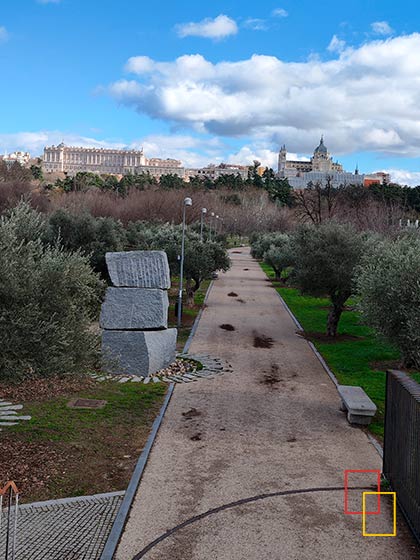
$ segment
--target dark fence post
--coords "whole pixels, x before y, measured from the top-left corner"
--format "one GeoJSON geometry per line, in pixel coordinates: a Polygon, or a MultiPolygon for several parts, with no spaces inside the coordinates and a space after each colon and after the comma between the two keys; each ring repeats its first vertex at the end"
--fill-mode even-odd
{"type": "Polygon", "coordinates": [[[396,494],[398,504],[416,538],[420,543],[420,385],[403,372],[395,370],[387,370],[386,393],[384,446],[383,463],[383,474],[390,484],[392,489],[396,494]]]}

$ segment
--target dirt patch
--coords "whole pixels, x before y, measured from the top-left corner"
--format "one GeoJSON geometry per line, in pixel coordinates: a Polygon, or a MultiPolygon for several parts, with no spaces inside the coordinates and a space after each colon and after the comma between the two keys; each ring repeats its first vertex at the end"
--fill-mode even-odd
{"type": "Polygon", "coordinates": [[[279,379],[272,375],[268,374],[265,374],[261,383],[270,386],[272,386],[280,382],[280,379],[279,379]]]}
{"type": "Polygon", "coordinates": [[[342,333],[344,334],[338,334],[334,337],[327,336],[325,333],[316,332],[296,331],[296,334],[304,338],[313,342],[329,343],[333,344],[333,343],[349,341],[358,341],[366,338],[353,335],[342,333]]]}
{"type": "Polygon", "coordinates": [[[245,271],[249,271],[249,268],[244,268],[243,270],[245,271]]]}
{"type": "Polygon", "coordinates": [[[296,437],[289,437],[286,441],[289,443],[293,443],[297,441],[296,437]]]}
{"type": "MultiPolygon", "coordinates": [[[[356,307],[354,306],[346,305],[345,307],[344,305],[343,311],[355,311],[356,309],[356,307]]],[[[331,308],[330,306],[326,305],[325,306],[321,306],[317,309],[328,310],[328,312],[331,308]]]]}
{"type": "Polygon", "coordinates": [[[270,348],[274,345],[274,340],[271,338],[264,335],[254,334],[254,337],[253,346],[257,348],[270,348]]]}
{"type": "Polygon", "coordinates": [[[238,294],[234,292],[231,292],[227,294],[229,295],[227,296],[232,297],[238,297],[238,294]]]}
{"type": "Polygon", "coordinates": [[[403,367],[401,362],[397,360],[390,360],[386,361],[374,361],[369,363],[369,365],[372,369],[380,371],[385,371],[389,369],[396,369],[404,372],[408,374],[415,373],[419,371],[414,368],[407,368],[403,367]]]}
{"type": "Polygon", "coordinates": [[[242,254],[242,251],[232,251],[233,254],[242,254]]]}
{"type": "Polygon", "coordinates": [[[193,419],[193,418],[201,416],[201,412],[195,408],[191,408],[189,411],[185,412],[182,413],[182,416],[187,420],[193,419]]]}
{"type": "Polygon", "coordinates": [[[199,433],[197,433],[191,437],[190,436],[190,440],[195,441],[200,441],[201,439],[201,435],[203,434],[199,433]]]}
{"type": "Polygon", "coordinates": [[[239,297],[236,301],[240,303],[241,303],[245,304],[246,302],[246,301],[240,298],[239,297]]]}
{"type": "Polygon", "coordinates": [[[220,328],[227,331],[235,331],[235,327],[233,325],[229,324],[224,324],[220,325],[220,328]]]}
{"type": "Polygon", "coordinates": [[[34,379],[29,379],[17,384],[12,384],[0,383],[0,397],[4,399],[20,403],[31,401],[42,402],[82,391],[93,389],[97,383],[94,379],[87,375],[69,375],[65,376],[55,376],[46,378],[34,379]]]}
{"type": "Polygon", "coordinates": [[[265,374],[260,382],[260,383],[268,386],[274,389],[276,389],[275,385],[281,382],[282,380],[280,376],[279,370],[279,366],[277,364],[273,364],[272,363],[269,374],[268,372],[264,372],[265,374]]]}

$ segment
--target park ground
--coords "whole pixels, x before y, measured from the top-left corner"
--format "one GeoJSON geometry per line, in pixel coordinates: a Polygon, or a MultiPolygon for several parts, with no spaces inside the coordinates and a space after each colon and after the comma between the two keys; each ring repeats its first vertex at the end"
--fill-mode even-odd
{"type": "MultiPolygon", "coordinates": [[[[168,385],[160,383],[154,384],[99,382],[84,372],[77,376],[60,377],[27,380],[18,384],[0,383],[0,397],[15,404],[24,404],[22,414],[33,416],[31,420],[3,430],[1,434],[2,452],[0,459],[0,483],[15,480],[21,492],[21,501],[26,503],[45,500],[125,490],[129,481],[135,465],[147,439],[154,419],[159,411],[168,385]],[[77,398],[88,398],[108,401],[106,407],[98,410],[80,410],[67,408],[67,402],[77,398]]],[[[178,350],[182,350],[197,315],[203,304],[209,281],[205,281],[195,296],[194,307],[184,308],[183,327],[179,330],[178,350]]],[[[174,278],[170,293],[169,326],[176,326],[174,304],[178,289],[178,279],[174,278]]]]}
{"type": "MultiPolygon", "coordinates": [[[[191,346],[191,353],[209,353],[226,360],[234,370],[214,379],[176,386],[140,485],[116,556],[117,560],[137,559],[156,560],[238,560],[243,558],[312,560],[316,558],[355,560],[361,557],[372,559],[392,558],[398,560],[418,557],[418,550],[407,528],[399,517],[397,538],[370,539],[362,536],[360,515],[344,515],[343,477],[345,469],[381,469],[381,459],[364,431],[349,425],[344,414],[339,409],[339,398],[336,389],[305,339],[297,334],[295,325],[257,262],[251,259],[248,249],[231,250],[233,268],[215,282],[191,346]]],[[[392,523],[390,504],[384,502],[382,512],[375,522],[386,526],[392,523]]],[[[372,480],[362,476],[357,485],[372,489],[372,480]]],[[[359,504],[362,494],[358,488],[352,498],[359,504]]]]}

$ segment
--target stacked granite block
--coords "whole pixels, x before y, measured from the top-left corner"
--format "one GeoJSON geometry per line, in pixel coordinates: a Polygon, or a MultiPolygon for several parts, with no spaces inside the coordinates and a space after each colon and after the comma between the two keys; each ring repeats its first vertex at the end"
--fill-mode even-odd
{"type": "Polygon", "coordinates": [[[171,364],[175,360],[177,329],[168,329],[168,311],[169,303],[167,291],[170,287],[170,272],[166,253],[162,251],[134,251],[106,253],[107,267],[113,286],[108,288],[101,312],[100,325],[103,330],[102,337],[102,351],[104,368],[110,373],[148,376],[171,364]]]}

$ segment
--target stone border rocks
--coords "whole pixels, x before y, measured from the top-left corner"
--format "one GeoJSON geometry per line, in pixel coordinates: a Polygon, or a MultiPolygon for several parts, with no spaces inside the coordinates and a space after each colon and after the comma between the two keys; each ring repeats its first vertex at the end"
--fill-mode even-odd
{"type": "Polygon", "coordinates": [[[0,432],[5,427],[10,427],[18,424],[19,421],[27,421],[31,420],[31,416],[27,415],[19,415],[17,411],[22,410],[24,405],[20,404],[14,404],[10,402],[0,399],[0,432]]]}

